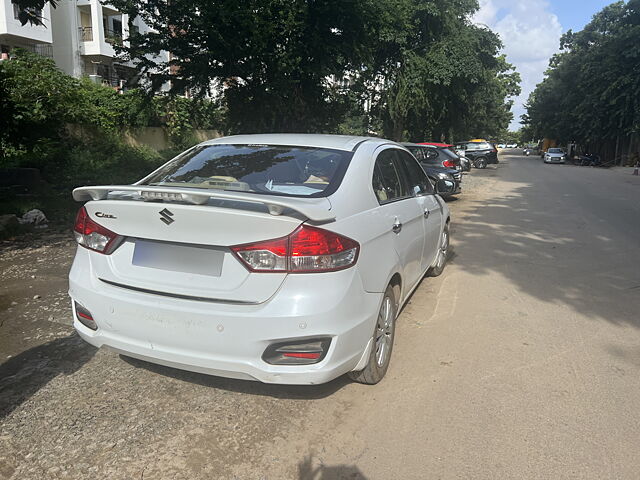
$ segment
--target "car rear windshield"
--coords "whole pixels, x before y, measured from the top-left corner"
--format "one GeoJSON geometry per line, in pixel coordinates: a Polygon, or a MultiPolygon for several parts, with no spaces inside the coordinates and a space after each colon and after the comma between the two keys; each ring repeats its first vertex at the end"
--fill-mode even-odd
{"type": "Polygon", "coordinates": [[[428,164],[433,165],[441,165],[442,161],[439,157],[437,150],[438,149],[426,147],[412,146],[405,146],[414,156],[420,163],[428,164]]]}
{"type": "Polygon", "coordinates": [[[488,150],[492,148],[490,144],[486,142],[471,142],[467,144],[466,145],[466,150],[472,151],[481,150],[488,150]]]}
{"type": "Polygon", "coordinates": [[[331,149],[311,147],[271,145],[238,145],[220,144],[195,147],[172,160],[146,179],[145,184],[156,186],[183,187],[235,191],[301,197],[319,197],[326,196],[334,192],[340,184],[353,153],[331,149]]]}
{"type": "Polygon", "coordinates": [[[549,150],[548,148],[548,153],[563,153],[563,150],[559,148],[550,148],[549,150]]]}

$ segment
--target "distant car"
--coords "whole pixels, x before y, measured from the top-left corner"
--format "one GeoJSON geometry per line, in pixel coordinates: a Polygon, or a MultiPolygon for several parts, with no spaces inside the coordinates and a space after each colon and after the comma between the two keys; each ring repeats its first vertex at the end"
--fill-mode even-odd
{"type": "Polygon", "coordinates": [[[421,142],[416,145],[427,145],[431,147],[438,147],[436,148],[446,149],[444,152],[447,156],[449,151],[450,152],[457,156],[460,161],[460,165],[463,172],[471,172],[471,160],[464,156],[464,152],[456,150],[455,146],[448,143],[422,142],[421,142]]]}
{"type": "Polygon", "coordinates": [[[460,194],[462,190],[462,175],[460,171],[452,168],[443,167],[439,159],[435,158],[429,153],[432,146],[419,144],[405,143],[402,145],[409,150],[414,155],[421,165],[434,185],[434,191],[444,197],[460,194]],[[438,186],[439,180],[448,180],[454,182],[455,188],[450,192],[440,192],[438,186]]]}
{"type": "Polygon", "coordinates": [[[464,152],[460,152],[455,150],[455,146],[451,144],[431,142],[421,142],[416,145],[424,145],[429,146],[436,147],[443,150],[444,154],[449,156],[453,158],[449,153],[450,152],[459,158],[461,170],[464,172],[467,172],[471,170],[472,165],[470,159],[464,156],[464,152]]]}
{"type": "MultiPolygon", "coordinates": [[[[397,315],[428,271],[433,277],[442,274],[448,257],[450,213],[447,206],[438,195],[414,156],[401,145],[384,139],[327,135],[276,134],[268,135],[241,135],[215,139],[196,145],[132,185],[91,186],[74,189],[73,198],[84,203],[76,218],[74,232],[78,247],[68,280],[75,329],[84,340],[97,347],[107,346],[125,355],[172,367],[220,376],[283,384],[321,384],[347,373],[356,381],[369,384],[378,383],[386,373],[392,353],[397,315]]],[[[438,189],[448,189],[444,179],[438,189]]]]}
{"type": "Polygon", "coordinates": [[[516,144],[508,144],[507,143],[506,148],[516,148],[519,146],[516,144]]]}
{"type": "Polygon", "coordinates": [[[461,173],[462,169],[462,163],[459,156],[452,151],[445,147],[428,144],[410,144],[408,145],[421,146],[427,149],[423,152],[431,165],[439,165],[444,168],[448,168],[457,170],[461,173]]]}
{"type": "Polygon", "coordinates": [[[471,160],[476,168],[483,169],[489,164],[495,164],[499,163],[496,147],[489,142],[484,141],[480,142],[469,141],[467,142],[457,143],[456,148],[465,152],[464,156],[471,160]]]}
{"type": "Polygon", "coordinates": [[[544,163],[548,164],[555,163],[560,164],[564,164],[566,160],[566,155],[563,149],[559,148],[549,148],[544,155],[544,163]]]}
{"type": "Polygon", "coordinates": [[[497,148],[503,149],[506,148],[506,145],[504,144],[499,144],[498,143],[497,148]]]}

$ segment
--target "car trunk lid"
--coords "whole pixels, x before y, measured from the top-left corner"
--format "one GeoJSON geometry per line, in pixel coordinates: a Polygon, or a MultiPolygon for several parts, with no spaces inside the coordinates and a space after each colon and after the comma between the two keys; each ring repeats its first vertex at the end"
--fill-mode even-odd
{"type": "MultiPolygon", "coordinates": [[[[89,218],[124,238],[122,244],[109,255],[91,253],[91,266],[96,277],[113,286],[154,294],[205,301],[244,303],[260,303],[266,301],[278,290],[287,274],[281,273],[250,273],[232,252],[230,246],[287,236],[307,219],[300,212],[285,208],[276,215],[269,213],[269,207],[261,203],[214,199],[203,205],[165,202],[161,203],[128,199],[108,199],[89,202],[85,205],[89,218]]],[[[316,199],[314,206],[319,212],[331,209],[328,199],[316,199]]]]}

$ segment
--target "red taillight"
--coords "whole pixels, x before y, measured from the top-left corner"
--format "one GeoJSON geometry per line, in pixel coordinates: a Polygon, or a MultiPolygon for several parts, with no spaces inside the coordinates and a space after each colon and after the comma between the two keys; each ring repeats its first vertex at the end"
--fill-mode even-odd
{"type": "Polygon", "coordinates": [[[76,218],[74,228],[74,234],[77,242],[84,247],[104,254],[110,254],[118,245],[121,240],[120,236],[95,222],[90,218],[84,206],[78,212],[76,218]]]}
{"type": "Polygon", "coordinates": [[[336,271],[348,268],[356,262],[359,250],[359,244],[351,239],[330,231],[306,225],[302,225],[287,237],[231,247],[232,250],[251,272],[275,272],[306,273],[336,271]]]}
{"type": "Polygon", "coordinates": [[[455,162],[454,162],[450,160],[446,160],[443,162],[443,166],[447,168],[455,168],[456,166],[455,162]]]}

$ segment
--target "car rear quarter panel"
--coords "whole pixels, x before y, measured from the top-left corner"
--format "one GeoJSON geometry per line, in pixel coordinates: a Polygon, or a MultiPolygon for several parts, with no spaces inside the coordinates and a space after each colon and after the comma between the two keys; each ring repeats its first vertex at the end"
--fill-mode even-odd
{"type": "Polygon", "coordinates": [[[400,270],[400,259],[394,247],[394,243],[390,233],[390,226],[386,224],[373,190],[372,179],[375,155],[380,144],[372,142],[360,146],[354,155],[340,187],[329,199],[337,219],[324,227],[355,239],[360,243],[360,252],[357,266],[363,281],[363,288],[369,292],[384,292],[392,276],[400,270]]]}

